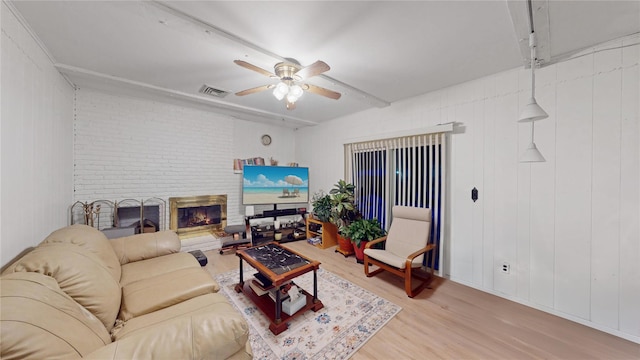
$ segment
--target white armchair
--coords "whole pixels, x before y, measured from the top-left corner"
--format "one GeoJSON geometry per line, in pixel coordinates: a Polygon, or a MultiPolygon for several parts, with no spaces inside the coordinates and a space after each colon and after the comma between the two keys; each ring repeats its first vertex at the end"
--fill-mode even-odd
{"type": "Polygon", "coordinates": [[[431,213],[429,208],[420,208],[401,206],[394,206],[392,210],[393,220],[387,236],[370,242],[366,246],[364,252],[364,271],[368,278],[386,270],[405,279],[405,290],[408,296],[412,298],[418,294],[429,282],[433,277],[433,266],[435,258],[436,244],[429,241],[430,237],[431,213]],[[412,277],[416,277],[416,270],[422,269],[423,255],[431,253],[432,266],[427,279],[422,279],[421,283],[414,289],[412,285],[412,277]],[[372,248],[372,245],[385,241],[385,250],[372,248]],[[374,271],[369,271],[370,264],[379,267],[374,271]]]}

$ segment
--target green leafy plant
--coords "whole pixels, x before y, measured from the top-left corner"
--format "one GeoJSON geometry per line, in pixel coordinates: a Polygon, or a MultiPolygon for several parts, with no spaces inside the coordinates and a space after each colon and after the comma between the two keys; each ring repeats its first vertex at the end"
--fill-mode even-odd
{"type": "Polygon", "coordinates": [[[351,221],[356,220],[360,216],[355,203],[355,196],[354,194],[355,186],[343,180],[339,180],[330,191],[330,199],[332,205],[330,219],[329,221],[337,227],[341,235],[345,236],[346,229],[351,221]]]}
{"type": "Polygon", "coordinates": [[[353,198],[354,198],[355,190],[355,185],[348,183],[345,180],[341,179],[334,185],[334,187],[330,190],[330,194],[334,195],[337,194],[344,194],[348,195],[353,198]]]}
{"type": "Polygon", "coordinates": [[[345,235],[350,238],[357,248],[360,246],[361,241],[371,241],[383,237],[386,233],[377,219],[361,219],[363,218],[352,221],[346,229],[345,235]]]}
{"type": "Polygon", "coordinates": [[[312,200],[313,212],[318,219],[323,222],[328,222],[331,216],[332,206],[330,195],[326,194],[322,191],[314,193],[312,200]]]}

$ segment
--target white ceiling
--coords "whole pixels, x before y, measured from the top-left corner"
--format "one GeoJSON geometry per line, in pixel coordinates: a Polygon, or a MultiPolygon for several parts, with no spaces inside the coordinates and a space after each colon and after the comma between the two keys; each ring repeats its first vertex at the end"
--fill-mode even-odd
{"type": "MultiPolygon", "coordinates": [[[[262,1],[15,1],[8,4],[21,15],[42,43],[60,71],[79,87],[87,87],[192,104],[249,120],[270,122],[293,127],[308,126],[373,107],[383,107],[400,100],[516,67],[524,64],[516,29],[529,26],[521,22],[527,15],[512,18],[509,11],[525,3],[509,4],[505,1],[290,1],[286,2],[262,1]],[[321,59],[332,67],[326,74],[310,78],[309,83],[343,93],[339,100],[332,100],[308,92],[298,101],[296,110],[290,111],[268,91],[240,97],[233,93],[277,81],[234,64],[232,60],[241,59],[272,72],[274,65],[286,57],[297,59],[304,66],[321,59]],[[232,93],[220,99],[197,93],[203,84],[232,93]]],[[[548,29],[548,44],[551,60],[617,37],[640,32],[640,1],[536,1],[536,23],[541,20],[548,29]]]]}

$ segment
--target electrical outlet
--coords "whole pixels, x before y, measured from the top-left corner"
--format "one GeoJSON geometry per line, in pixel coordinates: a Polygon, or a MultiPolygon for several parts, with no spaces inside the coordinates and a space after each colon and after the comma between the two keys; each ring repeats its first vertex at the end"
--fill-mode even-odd
{"type": "Polygon", "coordinates": [[[506,262],[503,262],[501,269],[502,273],[507,274],[511,273],[510,272],[510,264],[506,262]]]}

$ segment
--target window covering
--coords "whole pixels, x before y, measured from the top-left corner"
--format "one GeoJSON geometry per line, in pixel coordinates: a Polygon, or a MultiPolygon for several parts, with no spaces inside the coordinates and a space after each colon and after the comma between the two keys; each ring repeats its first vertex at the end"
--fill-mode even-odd
{"type": "MultiPolygon", "coordinates": [[[[355,185],[356,201],[359,209],[365,218],[377,218],[387,230],[391,222],[391,208],[395,205],[399,205],[431,208],[432,223],[430,240],[438,244],[438,250],[443,242],[446,171],[446,132],[414,135],[344,144],[345,180],[355,185]]],[[[438,254],[434,269],[438,269],[440,261],[438,254]]]]}

